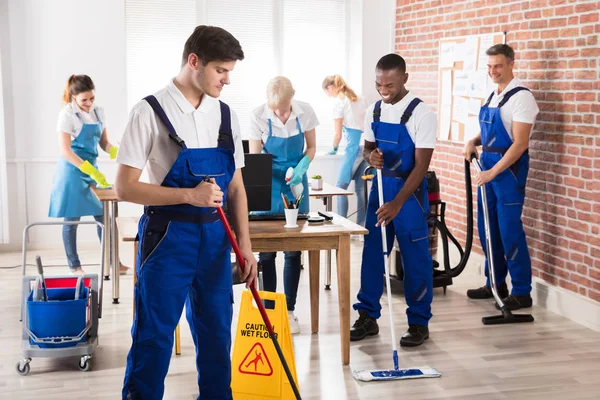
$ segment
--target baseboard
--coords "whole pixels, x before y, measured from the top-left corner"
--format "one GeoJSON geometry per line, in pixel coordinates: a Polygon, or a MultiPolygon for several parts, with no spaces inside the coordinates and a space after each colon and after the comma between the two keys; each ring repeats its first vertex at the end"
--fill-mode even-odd
{"type": "Polygon", "coordinates": [[[595,331],[600,332],[600,303],[584,297],[578,294],[550,284],[538,278],[533,278],[532,287],[532,296],[535,304],[564,317],[587,327],[595,331]]]}

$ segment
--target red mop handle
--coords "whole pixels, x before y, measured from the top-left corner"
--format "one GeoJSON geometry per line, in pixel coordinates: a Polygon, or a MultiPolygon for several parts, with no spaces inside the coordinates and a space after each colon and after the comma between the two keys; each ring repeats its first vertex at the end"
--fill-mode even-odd
{"type": "MultiPolygon", "coordinates": [[[[225,228],[226,233],[230,242],[232,245],[242,272],[245,267],[245,260],[242,255],[238,244],[234,236],[231,228],[226,217],[222,208],[218,206],[217,210],[219,217],[225,228]]],[[[270,335],[274,335],[274,331],[263,304],[255,287],[255,281],[250,286],[251,291],[254,299],[256,303],[270,335]]]]}

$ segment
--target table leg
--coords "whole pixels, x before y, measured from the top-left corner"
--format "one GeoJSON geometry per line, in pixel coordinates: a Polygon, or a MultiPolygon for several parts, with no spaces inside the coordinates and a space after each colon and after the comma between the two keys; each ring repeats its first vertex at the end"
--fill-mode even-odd
{"type": "Polygon", "coordinates": [[[111,201],[111,214],[110,218],[111,228],[111,255],[112,271],[113,277],[112,284],[113,304],[119,304],[120,263],[119,250],[118,244],[119,245],[118,231],[117,224],[116,220],[118,216],[118,201],[111,201]]]}
{"type": "Polygon", "coordinates": [[[109,205],[107,201],[103,201],[103,223],[104,227],[103,234],[103,240],[104,264],[102,268],[105,281],[110,279],[110,261],[111,243],[110,239],[111,235],[110,232],[111,228],[110,217],[110,209],[109,205]]]}
{"type": "MultiPolygon", "coordinates": [[[[331,282],[331,250],[327,250],[326,253],[327,260],[326,267],[326,277],[325,290],[330,290],[331,282]]],[[[332,205],[333,197],[331,196],[327,196],[323,198],[327,213],[332,211],[332,205]]]]}
{"type": "Polygon", "coordinates": [[[314,250],[309,252],[309,278],[310,292],[311,314],[311,333],[317,333],[319,329],[319,286],[320,264],[320,251],[314,250]]]}
{"type": "Polygon", "coordinates": [[[350,235],[340,235],[337,253],[337,268],[338,290],[338,296],[340,320],[340,332],[342,360],[342,365],[348,365],[350,360],[350,235]]]}

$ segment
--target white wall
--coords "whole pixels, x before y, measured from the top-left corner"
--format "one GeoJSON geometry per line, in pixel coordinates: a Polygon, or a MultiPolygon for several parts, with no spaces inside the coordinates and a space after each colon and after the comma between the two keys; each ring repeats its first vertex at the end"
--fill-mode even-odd
{"type": "MultiPolygon", "coordinates": [[[[21,241],[22,230],[29,223],[48,220],[47,213],[54,168],[59,154],[55,129],[57,116],[61,106],[61,97],[67,77],[73,73],[90,75],[96,84],[97,103],[106,109],[110,141],[117,141],[122,133],[128,117],[126,89],[126,64],[124,0],[97,1],[93,0],[0,0],[0,58],[2,62],[1,74],[3,87],[5,142],[7,161],[8,223],[3,216],[2,224],[8,224],[8,243],[17,246],[21,241]],[[81,15],[94,15],[94,20],[103,23],[92,23],[91,18],[81,18],[81,15]]],[[[369,103],[378,99],[374,87],[374,66],[379,58],[393,50],[393,27],[395,2],[391,0],[352,0],[352,17],[363,15],[364,23],[357,20],[348,36],[352,46],[348,59],[361,65],[354,70],[347,80],[362,83],[355,90],[364,92],[369,103]],[[360,36],[366,45],[360,46],[360,36]]],[[[331,184],[336,183],[340,159],[340,155],[331,157],[318,156],[309,169],[309,174],[319,173],[331,184]]],[[[60,243],[61,238],[57,231],[53,233],[44,229],[32,231],[31,242],[60,243]]],[[[99,167],[111,181],[116,171],[116,165],[104,155],[99,160],[99,167]]],[[[140,215],[141,207],[128,204],[120,204],[120,215],[140,215]]],[[[80,235],[80,241],[96,241],[92,228],[80,235]]],[[[311,200],[311,209],[323,208],[321,201],[311,200]]],[[[356,201],[354,197],[350,199],[349,212],[355,211],[356,201]]],[[[202,7],[198,7],[198,14],[202,14],[202,7]]]]}

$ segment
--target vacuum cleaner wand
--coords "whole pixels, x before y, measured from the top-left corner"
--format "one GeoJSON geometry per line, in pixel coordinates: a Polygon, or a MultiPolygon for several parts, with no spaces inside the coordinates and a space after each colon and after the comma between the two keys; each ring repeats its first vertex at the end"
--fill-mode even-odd
{"type": "MultiPolygon", "coordinates": [[[[270,336],[283,366],[287,377],[297,400],[301,400],[299,391],[284,356],[281,348],[277,340],[274,330],[266,312],[266,311],[257,291],[255,281],[250,284],[250,288],[254,299],[270,336]]],[[[225,215],[222,208],[218,206],[217,212],[224,227],[229,240],[232,245],[241,269],[244,270],[245,262],[231,228],[225,215]]]]}
{"type": "MultiPolygon", "coordinates": [[[[489,269],[489,276],[493,295],[503,315],[495,316],[483,317],[482,321],[484,325],[489,325],[513,323],[534,322],[533,316],[529,314],[513,314],[506,306],[498,294],[495,273],[492,241],[486,190],[486,184],[480,186],[481,194],[482,207],[484,219],[485,235],[486,240],[487,258],[489,269]]],[[[481,173],[483,169],[475,154],[471,154],[471,160],[477,171],[481,173]]]]}

